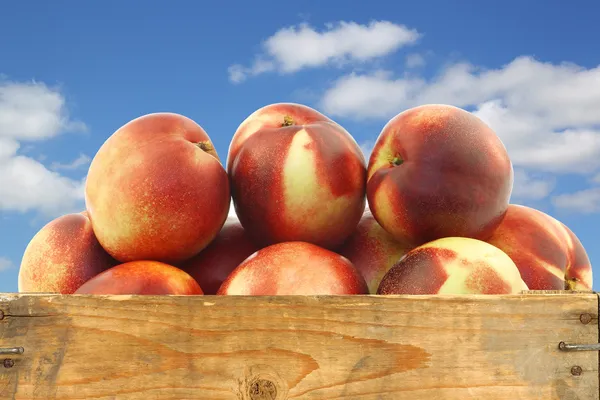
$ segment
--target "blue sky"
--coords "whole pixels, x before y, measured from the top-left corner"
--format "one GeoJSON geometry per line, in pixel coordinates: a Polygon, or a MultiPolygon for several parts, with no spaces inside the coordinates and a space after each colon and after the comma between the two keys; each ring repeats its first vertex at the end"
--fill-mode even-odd
{"type": "MultiPolygon", "coordinates": [[[[367,152],[388,119],[406,108],[425,103],[448,103],[473,111],[493,127],[505,143],[514,164],[516,177],[512,202],[533,206],[565,222],[581,239],[593,263],[600,263],[596,232],[600,219],[600,52],[596,51],[600,37],[600,2],[581,1],[562,8],[559,1],[447,2],[388,2],[308,1],[283,3],[279,1],[230,2],[223,6],[191,1],[78,2],[66,0],[57,3],[32,1],[4,2],[0,11],[0,292],[17,291],[18,264],[29,240],[43,225],[60,214],[83,209],[83,183],[89,162],[106,138],[125,122],[148,112],[174,111],[194,119],[208,131],[222,160],[226,159],[229,142],[239,123],[254,110],[269,103],[285,101],[300,102],[319,109],[343,125],[367,152]]],[[[596,290],[600,273],[595,274],[596,290]]]]}

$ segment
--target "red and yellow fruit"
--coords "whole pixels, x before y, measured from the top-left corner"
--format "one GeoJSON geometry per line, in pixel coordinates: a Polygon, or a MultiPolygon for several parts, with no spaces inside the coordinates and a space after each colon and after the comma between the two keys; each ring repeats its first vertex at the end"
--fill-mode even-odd
{"type": "Polygon", "coordinates": [[[260,246],[289,241],[304,241],[331,249],[342,244],[352,233],[360,219],[365,206],[366,169],[364,156],[356,142],[346,130],[324,115],[309,107],[297,104],[282,103],[269,105],[254,112],[239,126],[230,145],[227,166],[230,176],[232,195],[236,212],[242,225],[260,246]]]}
{"type": "Polygon", "coordinates": [[[116,131],[102,146],[91,163],[85,189],[87,211],[90,215],[96,235],[100,243],[113,257],[122,262],[148,259],[167,262],[178,262],[188,259],[197,254],[211,242],[220,230],[228,214],[230,199],[228,178],[209,137],[201,127],[189,118],[174,113],[156,113],[140,117],[129,122],[116,131]]]}
{"type": "Polygon", "coordinates": [[[84,213],[74,213],[61,216],[46,224],[31,240],[27,246],[21,261],[18,279],[18,292],[52,292],[64,294],[71,294],[88,280],[117,263],[113,258],[108,255],[99,243],[93,231],[91,223],[84,213]]]}
{"type": "Polygon", "coordinates": [[[215,295],[223,282],[233,270],[247,258],[260,249],[250,239],[244,229],[236,218],[230,217],[225,224],[217,236],[210,245],[193,258],[180,265],[180,268],[190,274],[201,286],[205,294],[210,295],[215,295]]]}
{"type": "Polygon", "coordinates": [[[101,273],[88,281],[77,290],[74,294],[119,295],[123,294],[138,295],[202,295],[203,291],[199,285],[189,274],[174,266],[159,262],[141,260],[120,264],[101,273]]]}
{"type": "Polygon", "coordinates": [[[522,279],[516,266],[509,256],[499,249],[485,242],[475,239],[460,237],[450,237],[436,240],[425,244],[410,251],[388,271],[382,280],[378,289],[378,294],[506,294],[518,293],[529,288],[522,279]]]}
{"type": "Polygon", "coordinates": [[[487,242],[499,248],[509,255],[519,269],[522,277],[531,290],[592,290],[592,268],[586,251],[577,236],[566,226],[554,218],[538,210],[524,206],[511,204],[502,222],[498,228],[487,242]]]}
{"type": "Polygon", "coordinates": [[[506,211],[513,184],[513,168],[505,147],[495,133],[482,121],[474,115],[456,107],[444,105],[425,105],[404,111],[389,121],[378,137],[369,161],[368,172],[367,195],[370,209],[381,226],[399,241],[417,246],[439,238],[456,236],[483,239],[489,238],[502,219],[506,211]]]}
{"type": "Polygon", "coordinates": [[[397,241],[378,224],[369,210],[366,210],[354,233],[337,252],[350,260],[359,271],[365,279],[371,294],[375,294],[383,277],[387,271],[412,248],[397,241]]]}
{"type": "Polygon", "coordinates": [[[368,288],[364,279],[348,259],[336,253],[310,243],[302,242],[285,242],[269,246],[260,250],[249,257],[234,270],[223,283],[217,294],[222,295],[337,295],[368,294],[368,288]]]}

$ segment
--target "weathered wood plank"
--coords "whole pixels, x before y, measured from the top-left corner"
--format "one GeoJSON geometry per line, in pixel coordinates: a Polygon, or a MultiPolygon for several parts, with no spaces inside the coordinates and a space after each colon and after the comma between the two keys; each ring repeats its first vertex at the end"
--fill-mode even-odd
{"type": "Polygon", "coordinates": [[[573,294],[527,294],[507,296],[448,296],[218,297],[5,295],[0,295],[0,309],[6,314],[0,322],[0,347],[23,346],[24,354],[7,356],[15,362],[11,369],[0,366],[1,399],[321,399],[373,400],[378,399],[522,399],[599,400],[598,352],[560,352],[557,343],[598,343],[598,295],[591,293],[573,294]],[[591,314],[590,323],[581,323],[580,314],[591,314]],[[581,374],[575,377],[570,370],[581,366],[581,374]]]}

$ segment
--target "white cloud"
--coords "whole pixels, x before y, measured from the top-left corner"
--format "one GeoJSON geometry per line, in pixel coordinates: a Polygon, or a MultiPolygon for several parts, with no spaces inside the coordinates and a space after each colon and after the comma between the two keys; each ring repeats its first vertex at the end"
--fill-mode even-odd
{"type": "Polygon", "coordinates": [[[71,120],[68,115],[64,96],[57,90],[36,82],[20,83],[0,81],[0,136],[21,140],[31,140],[48,139],[61,132],[86,130],[85,123],[71,120]]]}
{"type": "Polygon", "coordinates": [[[446,68],[434,79],[428,80],[413,76],[395,77],[388,71],[378,71],[368,74],[351,74],[341,77],[324,93],[320,105],[324,112],[332,116],[360,119],[374,118],[384,121],[410,107],[430,103],[445,103],[472,110],[495,130],[504,142],[515,166],[555,173],[571,172],[576,173],[591,173],[600,168],[600,114],[597,110],[600,103],[600,67],[589,69],[566,63],[560,64],[543,63],[528,57],[519,57],[501,68],[486,70],[467,63],[454,64],[446,68]]]}
{"type": "Polygon", "coordinates": [[[0,211],[15,211],[19,212],[38,211],[47,216],[55,216],[66,212],[75,211],[82,207],[84,180],[73,180],[50,170],[40,162],[30,157],[19,154],[20,143],[46,140],[65,132],[86,131],[86,125],[69,117],[64,95],[56,88],[51,88],[42,83],[34,82],[19,83],[0,81],[0,185],[3,189],[0,198],[0,211]]]}
{"type": "Polygon", "coordinates": [[[520,168],[515,168],[514,173],[514,183],[511,198],[511,202],[519,201],[521,202],[529,200],[538,200],[546,198],[552,191],[555,187],[556,182],[555,179],[533,175],[520,168]]]}
{"type": "Polygon", "coordinates": [[[13,267],[13,264],[11,260],[5,257],[0,257],[0,272],[6,271],[7,270],[13,267]]]}
{"type": "Polygon", "coordinates": [[[230,81],[234,83],[240,83],[244,81],[249,76],[255,76],[263,73],[270,72],[275,70],[275,64],[272,62],[261,58],[257,58],[251,67],[245,67],[236,63],[228,68],[229,76],[230,81]]]}
{"type": "Polygon", "coordinates": [[[328,114],[332,116],[348,117],[360,120],[368,118],[387,119],[407,107],[409,98],[416,95],[418,89],[424,86],[424,82],[416,79],[403,79],[393,80],[391,72],[379,70],[367,75],[353,73],[342,77],[337,80],[332,88],[325,92],[321,100],[321,107],[328,114]]]}
{"type": "Polygon", "coordinates": [[[0,187],[3,187],[3,192],[0,198],[0,209],[4,210],[24,212],[35,210],[40,211],[49,216],[53,216],[72,211],[78,211],[83,206],[84,194],[84,180],[79,181],[68,178],[47,169],[43,164],[31,158],[23,156],[16,156],[0,163],[0,187]]]}
{"type": "Polygon", "coordinates": [[[426,63],[425,59],[421,54],[415,53],[413,53],[406,56],[405,64],[407,68],[416,68],[424,66],[426,63]]]}
{"type": "Polygon", "coordinates": [[[328,24],[325,30],[320,32],[306,24],[283,28],[267,39],[262,43],[263,53],[256,56],[254,61],[250,67],[246,67],[236,64],[229,67],[229,75],[231,82],[240,83],[248,77],[258,75],[267,72],[277,71],[281,73],[293,73],[306,68],[311,68],[334,64],[341,65],[352,62],[363,62],[385,56],[404,46],[414,44],[421,36],[416,30],[387,21],[376,21],[363,25],[353,22],[342,21],[335,24],[328,24]]]}
{"type": "Polygon", "coordinates": [[[591,189],[586,189],[572,193],[562,194],[552,198],[552,202],[555,207],[584,214],[588,214],[600,212],[600,188],[589,188],[591,189]]]}
{"type": "Polygon", "coordinates": [[[76,159],[69,163],[65,163],[65,164],[57,162],[53,162],[51,165],[51,169],[56,170],[75,170],[87,165],[91,162],[91,157],[85,154],[81,153],[76,159]]]}

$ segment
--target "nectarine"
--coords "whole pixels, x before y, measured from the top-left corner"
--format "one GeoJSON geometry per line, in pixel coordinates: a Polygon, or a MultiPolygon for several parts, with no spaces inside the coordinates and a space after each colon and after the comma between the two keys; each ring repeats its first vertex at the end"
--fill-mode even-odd
{"type": "Polygon", "coordinates": [[[171,113],[153,113],[134,119],[117,130],[99,149],[90,166],[85,188],[86,207],[90,215],[95,233],[103,247],[115,258],[122,262],[147,259],[168,262],[181,262],[197,254],[211,242],[224,224],[230,205],[230,194],[228,178],[208,135],[197,123],[184,116],[171,113]]]}
{"type": "Polygon", "coordinates": [[[551,216],[540,211],[526,206],[510,204],[505,217],[488,242],[504,251],[515,262],[524,280],[531,290],[592,290],[592,267],[586,251],[577,236],[565,225],[551,216]]]}
{"type": "Polygon", "coordinates": [[[367,294],[368,288],[362,276],[349,260],[338,254],[313,244],[305,242],[282,242],[262,249],[254,253],[238,266],[227,278],[216,293],[220,295],[334,295],[367,294]]]}
{"type": "Polygon", "coordinates": [[[202,295],[203,291],[199,285],[190,275],[178,268],[161,262],[141,260],[120,264],[101,273],[88,281],[78,288],[75,294],[116,295],[124,294],[137,295],[202,295]]]}
{"type": "Polygon", "coordinates": [[[381,226],[399,241],[417,246],[439,238],[457,236],[484,240],[489,238],[502,219],[506,211],[513,184],[513,168],[505,147],[494,131],[475,115],[456,107],[445,105],[424,105],[404,111],[390,120],[379,135],[369,160],[367,191],[368,204],[374,216],[381,226]]]}
{"type": "Polygon", "coordinates": [[[18,292],[53,292],[63,294],[71,294],[85,282],[105,270],[118,263],[102,248],[93,231],[91,223],[84,212],[64,215],[57,218],[45,225],[41,230],[36,233],[27,246],[21,261],[18,279],[18,292]]]}
{"type": "Polygon", "coordinates": [[[509,256],[499,249],[483,241],[462,237],[448,237],[429,242],[410,251],[391,268],[383,278],[378,289],[378,294],[505,294],[518,293],[529,288],[522,279],[516,266],[509,256]]]}
{"type": "Polygon", "coordinates": [[[181,264],[180,268],[190,274],[201,286],[205,294],[212,295],[216,293],[223,282],[234,269],[247,258],[259,249],[249,237],[237,218],[229,216],[223,227],[215,239],[211,242],[209,246],[203,250],[197,255],[181,264]]]}
{"type": "Polygon", "coordinates": [[[359,271],[365,279],[371,294],[375,294],[384,275],[394,264],[412,248],[396,240],[386,231],[382,228],[374,218],[371,212],[367,209],[364,214],[355,231],[337,252],[350,260],[359,271]]]}
{"type": "Polygon", "coordinates": [[[304,241],[331,249],[339,245],[352,233],[359,221],[365,206],[366,165],[364,156],[352,136],[342,127],[318,111],[303,105],[287,103],[268,105],[256,111],[243,121],[235,133],[229,148],[227,165],[235,210],[241,223],[256,243],[262,246],[289,241],[304,241]]]}

